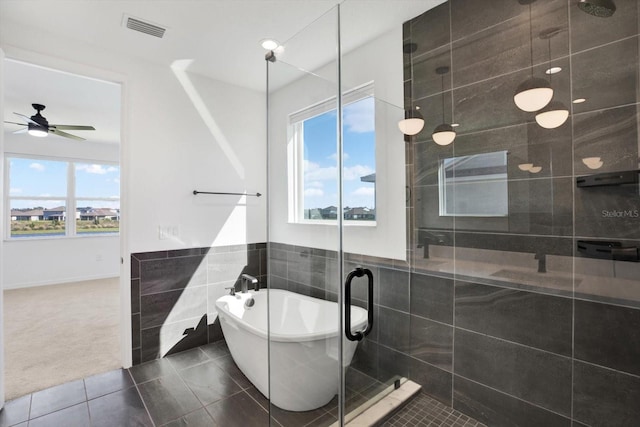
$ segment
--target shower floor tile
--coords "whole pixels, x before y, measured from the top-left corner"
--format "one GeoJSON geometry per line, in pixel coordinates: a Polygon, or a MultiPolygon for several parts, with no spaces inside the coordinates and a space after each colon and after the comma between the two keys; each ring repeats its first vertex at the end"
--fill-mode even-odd
{"type": "Polygon", "coordinates": [[[460,427],[485,427],[487,426],[434,399],[423,393],[419,393],[415,398],[388,419],[381,426],[386,427],[417,426],[431,427],[441,426],[460,427]]]}

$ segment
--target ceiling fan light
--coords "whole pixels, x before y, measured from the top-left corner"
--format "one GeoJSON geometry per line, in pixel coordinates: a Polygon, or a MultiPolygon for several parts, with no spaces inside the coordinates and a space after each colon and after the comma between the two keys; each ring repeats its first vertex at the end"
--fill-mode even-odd
{"type": "Polygon", "coordinates": [[[537,113],[535,117],[536,122],[542,127],[548,129],[552,129],[560,127],[561,125],[565,123],[569,115],[569,109],[562,103],[557,101],[553,101],[537,113]]]}
{"type": "Polygon", "coordinates": [[[456,137],[456,133],[453,127],[448,124],[444,123],[437,126],[432,133],[432,137],[435,143],[442,146],[448,145],[452,143],[456,137]]]}
{"type": "Polygon", "coordinates": [[[514,96],[514,101],[517,107],[526,112],[532,112],[540,110],[550,102],[553,96],[553,90],[550,86],[547,80],[535,77],[531,77],[519,85],[514,96]]]}
{"type": "Polygon", "coordinates": [[[45,137],[48,135],[48,131],[45,129],[41,127],[31,123],[29,123],[28,126],[28,134],[32,136],[39,137],[45,137]]]}
{"type": "Polygon", "coordinates": [[[417,134],[423,129],[424,125],[424,120],[422,114],[416,109],[405,110],[405,119],[398,121],[398,126],[401,132],[406,135],[412,136],[417,134]]]}

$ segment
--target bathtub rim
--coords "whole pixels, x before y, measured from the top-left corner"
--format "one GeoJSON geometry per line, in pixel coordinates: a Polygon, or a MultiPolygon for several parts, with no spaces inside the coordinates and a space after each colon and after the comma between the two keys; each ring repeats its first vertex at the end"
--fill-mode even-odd
{"type": "MultiPolygon", "coordinates": [[[[231,322],[235,325],[263,338],[278,342],[304,342],[338,337],[344,332],[339,329],[326,332],[313,332],[301,334],[273,333],[267,334],[266,324],[264,329],[258,328],[239,318],[225,308],[223,304],[224,299],[231,295],[226,295],[217,299],[215,304],[219,317],[223,320],[231,322]]],[[[352,332],[364,330],[368,321],[366,309],[352,305],[351,308],[351,328],[352,332]]],[[[262,294],[272,293],[293,294],[295,297],[316,302],[317,301],[322,304],[338,304],[338,303],[317,298],[282,289],[264,289],[257,292],[262,294]]],[[[246,293],[237,293],[235,298],[243,302],[253,296],[256,292],[251,291],[246,293]]]]}

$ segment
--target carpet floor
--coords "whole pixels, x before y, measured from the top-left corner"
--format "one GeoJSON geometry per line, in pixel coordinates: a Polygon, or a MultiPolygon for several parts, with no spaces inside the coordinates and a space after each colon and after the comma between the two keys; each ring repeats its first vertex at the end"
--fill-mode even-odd
{"type": "Polygon", "coordinates": [[[4,291],[5,369],[5,389],[7,401],[33,392],[121,367],[119,323],[120,319],[119,278],[112,278],[4,291]]]}

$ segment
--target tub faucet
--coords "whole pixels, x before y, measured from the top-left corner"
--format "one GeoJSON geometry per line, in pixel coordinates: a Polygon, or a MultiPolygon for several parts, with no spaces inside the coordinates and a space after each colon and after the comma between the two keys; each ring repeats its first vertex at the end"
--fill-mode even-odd
{"type": "Polygon", "coordinates": [[[247,293],[248,291],[248,286],[250,282],[253,286],[255,291],[259,291],[259,284],[257,279],[253,276],[246,274],[242,274],[241,277],[241,292],[243,293],[247,293]]]}

